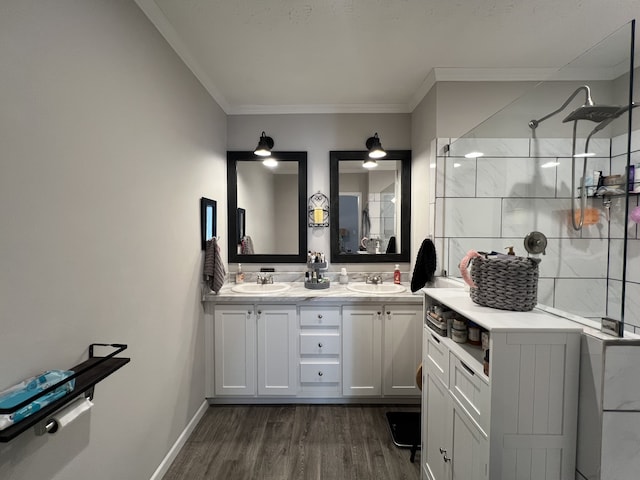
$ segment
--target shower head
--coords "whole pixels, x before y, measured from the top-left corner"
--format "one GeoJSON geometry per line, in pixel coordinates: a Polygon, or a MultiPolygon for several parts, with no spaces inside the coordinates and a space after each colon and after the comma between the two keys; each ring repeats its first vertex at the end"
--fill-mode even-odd
{"type": "MultiPolygon", "coordinates": [[[[558,109],[550,113],[539,119],[534,119],[528,122],[528,126],[534,131],[540,123],[549,118],[564,110],[568,105],[575,97],[579,93],[584,90],[585,94],[585,104],[579,109],[576,110],[576,112],[581,109],[594,107],[594,103],[591,97],[590,87],[585,85],[578,87],[558,109]]],[[[565,119],[564,121],[570,121],[565,119]]]]}
{"type": "Polygon", "coordinates": [[[584,105],[571,112],[563,121],[563,123],[580,120],[589,120],[598,123],[611,119],[612,120],[617,118],[629,108],[627,106],[601,105],[584,105]]]}

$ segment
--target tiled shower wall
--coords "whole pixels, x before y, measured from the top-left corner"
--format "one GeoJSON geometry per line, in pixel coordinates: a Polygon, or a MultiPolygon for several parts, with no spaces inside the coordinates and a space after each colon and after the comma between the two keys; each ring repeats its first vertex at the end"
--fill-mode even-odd
{"type": "MultiPolygon", "coordinates": [[[[432,166],[437,171],[432,177],[430,208],[434,222],[433,229],[440,269],[452,276],[460,276],[457,265],[468,250],[507,252],[505,247],[514,246],[517,255],[527,256],[523,238],[532,231],[544,232],[548,240],[546,254],[541,256],[538,302],[589,318],[599,319],[604,316],[620,318],[625,225],[629,230],[625,323],[640,327],[640,237],[635,223],[625,221],[625,196],[613,197],[608,208],[602,198],[588,198],[587,208],[595,208],[598,213],[597,221],[578,232],[573,229],[571,222],[571,139],[546,138],[459,139],[454,142],[447,138],[434,140],[432,166]],[[464,154],[471,151],[483,151],[484,157],[467,159],[464,154]],[[558,165],[544,167],[551,162],[558,165]]],[[[592,139],[589,150],[596,152],[596,156],[587,159],[587,178],[596,170],[602,171],[603,175],[624,174],[626,162],[626,135],[610,139],[592,139]]],[[[640,163],[640,133],[632,134],[632,164],[640,163]]],[[[576,159],[576,186],[582,174],[582,159],[576,159]]],[[[638,205],[637,195],[630,197],[630,209],[638,205]]],[[[577,145],[584,145],[584,140],[579,140],[577,145]]]]}

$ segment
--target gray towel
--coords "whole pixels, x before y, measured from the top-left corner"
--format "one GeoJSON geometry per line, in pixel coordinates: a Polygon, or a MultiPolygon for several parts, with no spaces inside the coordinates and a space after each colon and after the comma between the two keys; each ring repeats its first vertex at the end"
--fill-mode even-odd
{"type": "Polygon", "coordinates": [[[254,249],[252,240],[250,236],[244,236],[241,241],[241,254],[249,255],[253,255],[254,253],[254,249]]]}
{"type": "Polygon", "coordinates": [[[204,265],[203,273],[205,277],[205,281],[209,288],[216,293],[218,293],[224,283],[226,272],[220,254],[220,248],[215,238],[206,241],[204,265]]]}

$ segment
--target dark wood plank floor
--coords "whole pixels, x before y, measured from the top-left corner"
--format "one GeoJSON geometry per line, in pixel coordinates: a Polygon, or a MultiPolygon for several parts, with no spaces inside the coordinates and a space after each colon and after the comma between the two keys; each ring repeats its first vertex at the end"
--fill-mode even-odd
{"type": "Polygon", "coordinates": [[[331,480],[352,479],[416,480],[420,478],[420,451],[416,455],[415,463],[410,463],[410,450],[396,447],[392,441],[385,415],[387,411],[417,411],[419,407],[330,405],[302,405],[246,406],[211,406],[165,475],[164,480],[186,479],[191,480],[211,479],[230,480],[262,479],[266,480],[313,479],[331,480]]]}

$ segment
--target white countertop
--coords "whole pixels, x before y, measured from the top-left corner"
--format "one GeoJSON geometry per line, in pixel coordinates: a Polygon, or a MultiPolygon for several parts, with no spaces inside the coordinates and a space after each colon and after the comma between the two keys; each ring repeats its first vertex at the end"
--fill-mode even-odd
{"type": "Polygon", "coordinates": [[[281,304],[306,302],[317,303],[335,303],[339,302],[360,303],[400,303],[421,304],[423,300],[423,295],[421,291],[412,294],[409,284],[405,283],[401,284],[406,288],[405,292],[386,294],[358,293],[350,290],[345,286],[333,281],[328,289],[314,290],[305,288],[303,282],[278,282],[287,284],[291,287],[283,292],[264,294],[236,293],[231,289],[236,284],[225,284],[217,295],[213,292],[203,293],[203,302],[228,303],[240,303],[255,302],[281,304]]]}
{"type": "Polygon", "coordinates": [[[584,330],[582,326],[577,323],[549,313],[536,309],[526,312],[518,312],[487,307],[476,304],[471,299],[468,291],[460,288],[423,288],[422,292],[438,302],[456,311],[468,319],[491,331],[511,331],[516,330],[523,331],[544,329],[557,332],[561,331],[572,332],[584,330]]]}

